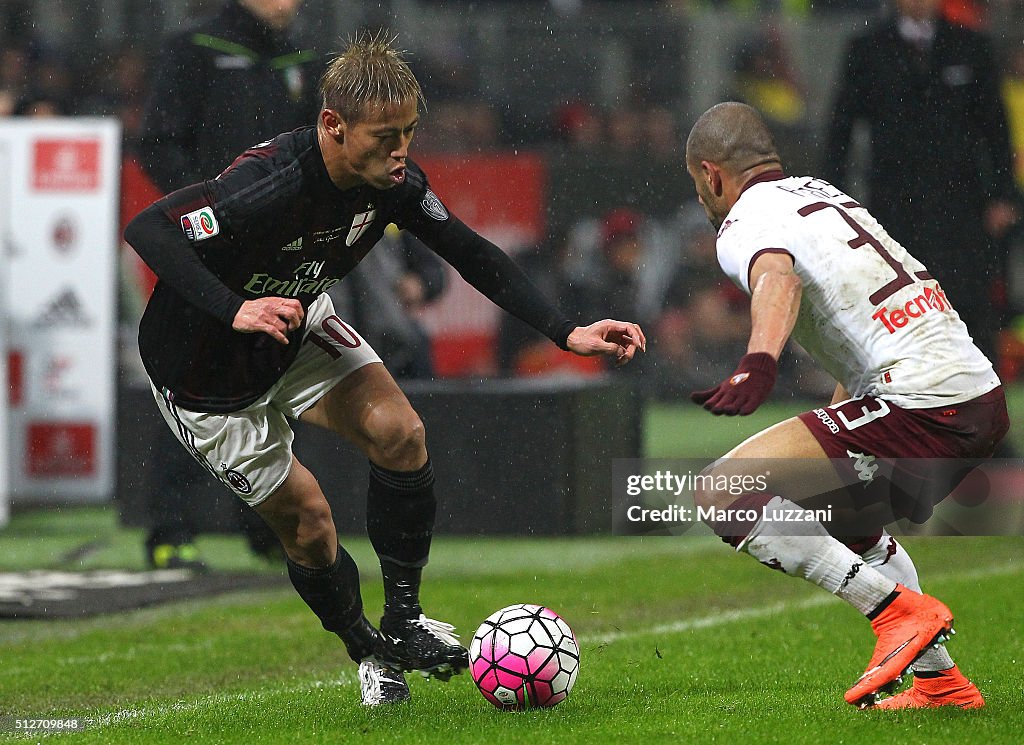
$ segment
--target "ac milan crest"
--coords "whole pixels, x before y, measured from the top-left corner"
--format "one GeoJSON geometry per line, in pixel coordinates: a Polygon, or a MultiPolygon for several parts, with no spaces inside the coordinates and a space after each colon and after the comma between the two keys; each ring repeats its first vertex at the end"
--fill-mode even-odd
{"type": "Polygon", "coordinates": [[[346,246],[351,246],[357,242],[374,220],[376,215],[376,210],[371,204],[366,211],[356,214],[354,217],[346,239],[346,246]]]}

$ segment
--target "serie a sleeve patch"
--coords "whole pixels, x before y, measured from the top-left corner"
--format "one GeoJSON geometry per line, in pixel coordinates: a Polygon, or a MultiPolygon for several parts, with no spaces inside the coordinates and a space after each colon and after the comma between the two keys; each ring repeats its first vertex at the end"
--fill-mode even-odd
{"type": "Polygon", "coordinates": [[[211,208],[205,207],[185,214],[181,218],[181,225],[184,232],[190,241],[197,242],[211,238],[219,234],[220,230],[219,224],[211,208]]]}

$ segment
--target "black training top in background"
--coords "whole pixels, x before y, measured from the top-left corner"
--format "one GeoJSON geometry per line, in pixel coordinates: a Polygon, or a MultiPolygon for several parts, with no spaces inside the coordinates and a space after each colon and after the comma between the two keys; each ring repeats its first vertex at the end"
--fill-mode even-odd
{"type": "Polygon", "coordinates": [[[162,43],[150,95],[146,103],[138,150],[145,170],[165,194],[223,171],[241,150],[284,131],[316,122],[321,103],[317,85],[327,59],[293,40],[287,31],[275,29],[237,0],[229,0],[212,15],[162,43]]]}
{"type": "Polygon", "coordinates": [[[306,324],[289,334],[289,345],[282,345],[266,334],[235,332],[230,326],[243,301],[269,296],[296,298],[306,307],[348,273],[379,240],[390,222],[413,233],[490,299],[564,347],[574,324],[549,302],[504,253],[453,217],[429,188],[425,174],[410,160],[404,182],[386,191],[364,186],[342,191],[329,179],[313,126],[279,136],[244,153],[218,178],[174,192],[143,211],[126,227],[125,238],[160,278],[140,324],[140,354],[152,381],[182,407],[199,411],[235,411],[255,401],[277,381],[297,355],[306,324]]]}

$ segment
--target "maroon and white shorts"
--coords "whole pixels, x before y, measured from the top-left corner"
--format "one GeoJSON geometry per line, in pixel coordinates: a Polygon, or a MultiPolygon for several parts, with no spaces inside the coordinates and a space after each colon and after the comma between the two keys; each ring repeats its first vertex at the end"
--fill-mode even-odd
{"type": "MultiPolygon", "coordinates": [[[[1003,389],[998,387],[983,395],[966,402],[939,408],[906,409],[879,398],[864,396],[797,415],[824,449],[845,484],[871,481],[870,475],[876,472],[875,466],[884,462],[898,489],[889,484],[863,484],[888,490],[880,497],[890,502],[894,516],[921,523],[931,515],[932,507],[951,492],[979,461],[989,458],[1010,426],[1003,389]]],[[[864,499],[880,499],[879,489],[864,489],[864,499]]]]}

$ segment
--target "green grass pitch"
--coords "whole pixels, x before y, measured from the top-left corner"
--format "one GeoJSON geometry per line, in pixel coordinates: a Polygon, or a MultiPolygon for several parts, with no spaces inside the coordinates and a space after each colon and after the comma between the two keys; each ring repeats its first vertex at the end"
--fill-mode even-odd
{"type": "MultiPolygon", "coordinates": [[[[772,572],[710,538],[624,538],[492,539],[441,537],[436,540],[422,595],[427,612],[457,625],[466,641],[487,614],[514,601],[547,604],[566,617],[581,642],[581,671],[570,699],[551,710],[504,714],[490,707],[465,674],[445,684],[410,676],[413,701],[384,711],[361,708],[354,664],[289,588],[236,594],[72,622],[0,621],[0,714],[29,718],[80,717],[96,720],[83,732],[37,737],[0,733],[0,742],[149,743],[600,743],[1019,743],[1024,741],[1024,599],[1024,538],[908,538],[925,587],[948,603],[958,618],[950,651],[990,703],[983,711],[861,712],[843,703],[842,693],[864,668],[874,640],[867,622],[848,606],[803,582],[772,572]]],[[[141,533],[119,528],[110,509],[79,509],[19,514],[0,536],[0,570],[57,565],[57,557],[91,539],[98,549],[79,562],[79,568],[141,567],[141,533]]],[[[668,406],[651,412],[647,453],[662,457],[705,454],[677,448],[676,432],[701,431],[713,456],[785,413],[785,407],[770,408],[757,420],[699,420],[668,406]]],[[[199,544],[214,567],[267,571],[248,557],[238,538],[208,536],[199,544]]],[[[382,602],[378,570],[365,538],[344,541],[364,571],[364,597],[372,618],[382,602]]]]}

